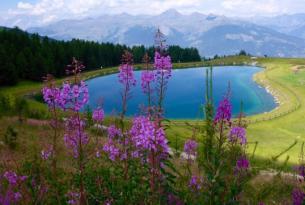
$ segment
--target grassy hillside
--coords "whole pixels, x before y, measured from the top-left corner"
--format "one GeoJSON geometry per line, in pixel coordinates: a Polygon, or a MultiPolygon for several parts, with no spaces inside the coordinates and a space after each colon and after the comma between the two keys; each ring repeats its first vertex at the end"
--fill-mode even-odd
{"type": "Polygon", "coordinates": [[[301,143],[305,141],[305,126],[304,122],[305,104],[305,86],[304,82],[305,76],[305,71],[303,70],[296,72],[292,69],[296,66],[305,64],[305,60],[301,59],[260,59],[259,62],[266,67],[264,74],[269,80],[271,88],[272,86],[276,90],[281,97],[282,103],[279,109],[273,112],[273,116],[284,112],[285,114],[272,120],[268,120],[258,123],[250,124],[248,130],[248,135],[250,140],[260,142],[256,153],[260,156],[266,157],[274,155],[284,150],[296,140],[297,141],[297,145],[280,158],[283,160],[289,154],[291,162],[297,162],[300,151],[301,143]]]}
{"type": "MultiPolygon", "coordinates": [[[[255,153],[257,157],[265,158],[269,159],[276,156],[296,142],[298,143],[278,159],[282,161],[289,157],[289,163],[298,163],[301,145],[305,140],[305,124],[304,120],[305,106],[305,70],[302,69],[300,65],[305,65],[305,60],[301,59],[282,59],[262,58],[257,61],[265,70],[257,74],[254,78],[257,82],[269,87],[280,102],[279,107],[270,112],[257,115],[246,118],[248,122],[248,127],[247,131],[250,144],[248,150],[251,154],[257,141],[257,147],[255,153]],[[300,69],[296,73],[294,69],[297,65],[300,69]]],[[[178,146],[182,147],[182,141],[180,144],[180,140],[191,136],[192,132],[187,123],[194,125],[201,125],[203,122],[187,121],[177,121],[171,123],[173,126],[168,132],[172,142],[178,141],[178,146]]],[[[229,63],[233,59],[224,59],[225,62],[229,63]]]]}

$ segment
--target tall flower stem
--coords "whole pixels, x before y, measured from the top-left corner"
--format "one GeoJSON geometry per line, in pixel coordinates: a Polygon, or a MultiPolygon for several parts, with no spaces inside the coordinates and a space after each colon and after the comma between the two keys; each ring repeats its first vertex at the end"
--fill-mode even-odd
{"type": "Polygon", "coordinates": [[[142,87],[144,91],[147,95],[148,101],[148,111],[150,115],[151,113],[151,82],[155,79],[152,77],[148,75],[150,74],[154,74],[149,72],[152,72],[149,68],[150,57],[149,56],[146,52],[143,58],[143,62],[145,67],[145,73],[142,72],[142,87]]]}
{"type": "MultiPolygon", "coordinates": [[[[123,92],[122,103],[122,111],[120,117],[121,122],[123,122],[127,111],[127,100],[128,92],[130,88],[129,89],[129,84],[126,84],[126,85],[123,92]]],[[[127,79],[129,79],[129,74],[127,74],[127,79]]],[[[123,131],[123,126],[122,129],[123,131]]]]}
{"type": "Polygon", "coordinates": [[[163,103],[168,82],[168,80],[171,76],[171,72],[172,68],[171,58],[167,53],[166,39],[165,38],[163,33],[158,29],[155,36],[155,49],[154,64],[154,68],[156,72],[156,78],[157,84],[156,83],[157,96],[157,105],[156,116],[159,120],[159,126],[161,126],[162,118],[164,117],[163,108],[163,103]]]}
{"type": "Polygon", "coordinates": [[[134,77],[133,68],[133,57],[131,53],[127,51],[126,50],[122,56],[122,63],[119,69],[120,71],[119,75],[118,75],[120,83],[124,84],[123,85],[122,102],[122,110],[120,116],[121,123],[124,120],[127,110],[127,102],[130,94],[131,86],[135,86],[136,81],[134,77]]]}
{"type": "Polygon", "coordinates": [[[54,118],[54,126],[53,131],[54,129],[53,140],[53,148],[52,146],[53,151],[52,166],[53,172],[53,176],[56,177],[57,175],[56,171],[57,167],[57,145],[58,131],[57,133],[58,129],[58,124],[59,126],[58,121],[57,111],[54,103],[53,105],[53,109],[52,107],[54,118]]]}
{"type": "Polygon", "coordinates": [[[45,79],[46,85],[42,90],[44,100],[48,105],[51,116],[50,126],[53,131],[52,140],[52,145],[51,149],[52,161],[51,165],[52,169],[53,177],[56,178],[57,174],[57,141],[59,129],[59,123],[58,112],[57,107],[58,109],[60,98],[59,100],[60,90],[56,88],[54,80],[52,75],[47,75],[45,79]]]}
{"type": "MultiPolygon", "coordinates": [[[[79,143],[79,162],[80,180],[80,203],[81,205],[85,205],[86,204],[86,200],[84,188],[83,176],[84,168],[84,157],[82,141],[82,136],[80,136],[78,137],[79,143]]],[[[77,112],[78,126],[78,132],[79,134],[83,132],[82,128],[81,127],[81,121],[79,112],[77,112]]]]}
{"type": "Polygon", "coordinates": [[[120,115],[120,119],[121,129],[123,133],[123,154],[125,155],[123,160],[124,168],[123,167],[124,173],[124,179],[128,180],[128,174],[129,166],[128,161],[129,155],[129,151],[127,143],[128,139],[128,135],[125,131],[124,120],[127,110],[127,103],[130,96],[131,88],[133,86],[135,86],[136,82],[133,71],[133,57],[131,53],[127,51],[126,50],[122,56],[122,63],[120,67],[119,66],[119,71],[120,71],[118,76],[119,78],[119,82],[122,83],[123,87],[122,100],[122,110],[120,115]]]}
{"type": "Polygon", "coordinates": [[[72,64],[67,67],[70,68],[70,72],[74,75],[74,83],[76,95],[72,90],[72,107],[70,108],[72,112],[72,118],[71,116],[72,124],[75,126],[75,119],[76,121],[76,126],[77,127],[72,127],[74,133],[76,129],[75,137],[72,141],[76,139],[77,143],[78,144],[72,143],[72,146],[76,146],[74,152],[75,157],[77,157],[78,161],[78,169],[80,177],[80,185],[79,190],[80,196],[79,201],[80,205],[86,205],[87,202],[84,185],[84,179],[85,161],[84,144],[88,144],[88,140],[85,135],[84,130],[84,123],[81,118],[80,111],[81,107],[85,105],[88,101],[87,96],[82,96],[85,98],[80,101],[80,95],[82,91],[84,95],[88,94],[86,89],[83,89],[87,86],[82,82],[80,82],[79,75],[81,71],[84,67],[80,62],[73,58],[72,64]],[[77,87],[80,85],[82,87],[77,87]],[[85,140],[86,142],[82,141],[85,140]]]}
{"type": "MultiPolygon", "coordinates": [[[[158,113],[157,113],[159,117],[159,119],[162,115],[163,110],[162,109],[163,104],[164,92],[164,74],[162,71],[161,75],[160,84],[159,96],[158,103],[158,113]]],[[[160,122],[161,124],[161,121],[160,122]]]]}
{"type": "MultiPolygon", "coordinates": [[[[78,147],[79,145],[78,149],[79,157],[78,155],[79,163],[80,181],[80,204],[83,205],[87,204],[86,199],[84,187],[83,175],[84,169],[84,156],[83,143],[82,141],[83,137],[81,136],[84,131],[83,131],[81,119],[79,111],[78,110],[75,114],[77,115],[77,122],[78,128],[77,126],[78,132],[78,147]]],[[[74,81],[75,84],[79,83],[77,80],[77,71],[80,69],[78,64],[76,62],[75,69],[76,71],[74,75],[75,76],[74,81]]],[[[77,101],[77,99],[74,100],[77,101]]]]}
{"type": "Polygon", "coordinates": [[[206,83],[205,104],[205,132],[205,136],[203,140],[203,151],[204,155],[200,158],[199,163],[199,164],[202,168],[206,162],[211,162],[212,160],[213,153],[214,135],[213,117],[214,113],[212,93],[212,68],[206,70],[206,83]]]}

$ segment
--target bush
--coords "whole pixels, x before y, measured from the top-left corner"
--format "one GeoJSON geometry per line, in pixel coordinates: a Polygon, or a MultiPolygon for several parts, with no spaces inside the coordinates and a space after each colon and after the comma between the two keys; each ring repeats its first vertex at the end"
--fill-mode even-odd
{"type": "Polygon", "coordinates": [[[5,144],[9,146],[11,149],[15,149],[17,145],[17,143],[18,131],[12,126],[8,126],[8,127],[4,136],[4,140],[5,144]]]}
{"type": "Polygon", "coordinates": [[[49,116],[47,114],[44,110],[32,109],[28,111],[26,115],[28,118],[39,119],[45,119],[49,116]]]}
{"type": "Polygon", "coordinates": [[[0,114],[1,114],[0,116],[6,114],[8,114],[11,110],[12,109],[10,103],[10,101],[8,97],[2,94],[0,94],[0,114]]]}
{"type": "Polygon", "coordinates": [[[19,121],[22,122],[24,117],[28,113],[29,107],[28,103],[26,99],[22,97],[17,97],[15,100],[15,110],[18,115],[19,121]]]}

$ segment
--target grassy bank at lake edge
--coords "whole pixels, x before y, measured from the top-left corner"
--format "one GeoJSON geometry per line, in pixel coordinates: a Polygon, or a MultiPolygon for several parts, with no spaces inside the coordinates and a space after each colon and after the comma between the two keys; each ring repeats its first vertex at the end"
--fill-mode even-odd
{"type": "MultiPolygon", "coordinates": [[[[305,140],[305,113],[305,70],[296,73],[291,69],[296,65],[305,65],[305,59],[283,59],[261,58],[262,59],[257,59],[258,65],[265,68],[263,71],[255,75],[254,78],[257,82],[269,88],[278,99],[280,102],[280,106],[276,109],[270,112],[248,117],[246,118],[250,122],[247,129],[248,140],[250,143],[247,151],[252,154],[256,141],[257,143],[255,154],[259,159],[270,159],[276,156],[288,148],[296,142],[294,146],[278,158],[279,161],[285,161],[289,156],[289,163],[294,164],[298,162],[301,145],[305,140]]],[[[192,130],[185,124],[188,123],[195,125],[202,125],[202,122],[198,121],[172,121],[172,126],[168,131],[169,137],[173,143],[177,142],[177,147],[182,146],[183,139],[187,138],[192,136],[192,130]]]]}

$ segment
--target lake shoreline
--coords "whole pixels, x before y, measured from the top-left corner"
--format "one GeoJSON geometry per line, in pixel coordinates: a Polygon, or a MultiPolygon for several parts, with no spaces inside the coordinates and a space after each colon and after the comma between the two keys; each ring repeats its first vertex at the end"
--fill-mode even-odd
{"type": "MultiPolygon", "coordinates": [[[[244,101],[244,111],[248,116],[252,116],[273,110],[277,105],[273,96],[265,89],[261,89],[257,83],[253,79],[253,75],[264,70],[263,68],[251,65],[245,65],[243,66],[218,66],[214,68],[215,109],[218,103],[222,98],[228,84],[227,82],[231,82],[232,89],[237,93],[243,92],[244,96],[236,95],[232,96],[232,102],[234,105],[233,115],[238,116],[240,101],[244,101]],[[228,71],[232,68],[232,72],[228,71]]],[[[205,71],[209,67],[190,67],[181,70],[179,69],[173,71],[173,77],[170,81],[167,95],[169,100],[165,103],[166,115],[167,119],[177,121],[185,120],[190,121],[197,121],[203,118],[203,113],[201,108],[204,103],[204,87],[205,71]],[[184,103],[185,99],[191,100],[192,103],[184,103]],[[189,82],[193,82],[190,86],[189,82]],[[180,98],[179,102],[176,101],[180,98]]],[[[106,113],[110,114],[112,110],[119,110],[118,99],[112,94],[119,92],[119,85],[115,84],[116,78],[116,74],[110,74],[112,75],[102,76],[88,80],[87,83],[91,91],[90,96],[91,96],[90,105],[93,109],[96,105],[97,100],[103,96],[104,99],[109,101],[108,104],[105,100],[104,108],[106,113]],[[111,88],[111,95],[109,95],[109,89],[111,88]]],[[[141,94],[141,90],[139,84],[133,89],[133,98],[129,103],[129,116],[134,116],[134,113],[139,113],[136,104],[145,102],[145,96],[141,94]]],[[[140,79],[140,70],[138,68],[135,73],[138,82],[140,79]]]]}

